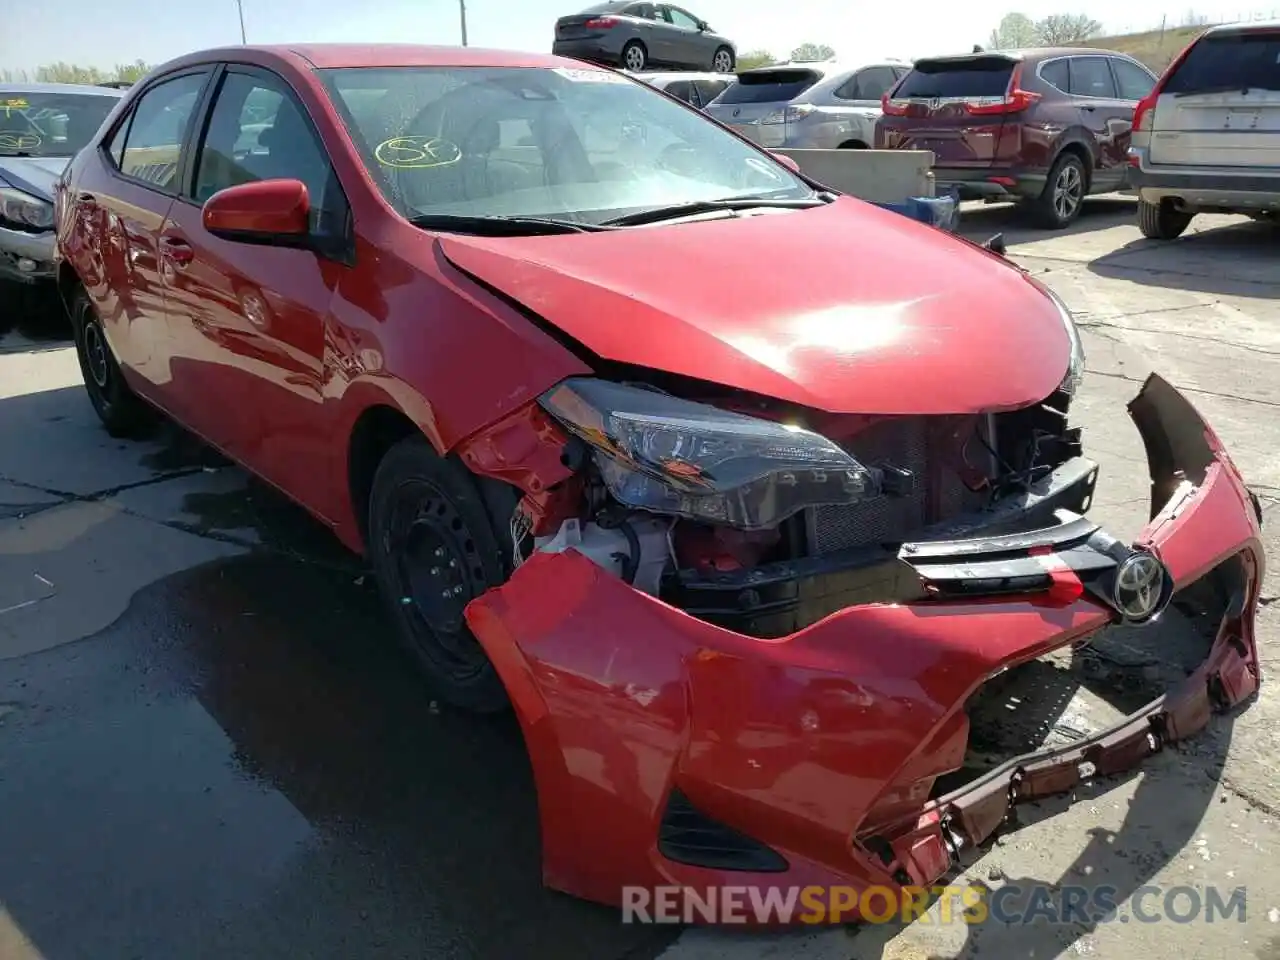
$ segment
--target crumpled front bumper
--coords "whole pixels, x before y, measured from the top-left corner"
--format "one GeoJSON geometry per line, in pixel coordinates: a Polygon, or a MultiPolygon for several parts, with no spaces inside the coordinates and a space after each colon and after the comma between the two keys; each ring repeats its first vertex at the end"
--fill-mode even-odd
{"type": "Polygon", "coordinates": [[[26,283],[34,283],[53,279],[56,272],[54,262],[54,232],[36,234],[0,227],[0,279],[26,283]]]}
{"type": "MultiPolygon", "coordinates": [[[[1214,709],[1227,709],[1249,698],[1259,683],[1253,624],[1264,570],[1258,504],[1213,433],[1188,402],[1163,380],[1152,377],[1129,408],[1146,444],[1152,477],[1153,518],[1134,544],[1160,558],[1178,589],[1236,557],[1244,585],[1222,621],[1206,661],[1184,684],[1097,738],[1017,758],[952,794],[929,799],[936,777],[961,765],[967,740],[966,699],[1001,670],[1083,639],[1118,619],[1117,613],[1074,578],[1060,528],[1022,550],[1050,574],[1047,587],[993,595],[851,605],[787,636],[764,640],[718,627],[631,588],[577,553],[534,554],[505,585],[472,601],[465,615],[505,682],[524,731],[539,795],[544,880],[549,886],[589,899],[620,904],[624,886],[844,887],[930,885],[950,869],[961,848],[982,843],[1002,824],[1012,804],[1070,790],[1083,778],[1117,772],[1204,727],[1214,709]],[[681,854],[682,830],[705,841],[694,858],[681,854]]],[[[976,570],[994,559],[973,540],[964,543],[976,570]]],[[[939,545],[923,543],[924,564],[939,545]]]]}

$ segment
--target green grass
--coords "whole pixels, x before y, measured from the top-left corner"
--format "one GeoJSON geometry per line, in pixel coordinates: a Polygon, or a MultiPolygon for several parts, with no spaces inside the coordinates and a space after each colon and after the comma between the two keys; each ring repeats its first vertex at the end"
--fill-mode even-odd
{"type": "Polygon", "coordinates": [[[1162,32],[1158,30],[1119,36],[1096,38],[1078,46],[1109,49],[1124,53],[1144,63],[1156,73],[1162,72],[1172,59],[1199,34],[1205,30],[1207,26],[1169,27],[1162,32]]]}

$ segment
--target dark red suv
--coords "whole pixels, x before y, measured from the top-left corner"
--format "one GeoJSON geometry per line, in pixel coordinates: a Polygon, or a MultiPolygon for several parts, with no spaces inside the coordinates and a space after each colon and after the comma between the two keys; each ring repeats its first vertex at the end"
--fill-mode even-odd
{"type": "Polygon", "coordinates": [[[921,59],[885,98],[875,137],[877,149],[926,149],[934,152],[938,192],[954,190],[964,199],[1013,200],[1024,202],[1039,224],[1060,229],[1077,218],[1084,196],[1118,190],[1126,186],[1126,157],[1136,104],[1152,90],[1157,78],[1139,62],[1113,51],[1077,48],[1045,48],[1019,51],[991,51],[962,56],[921,59]]]}

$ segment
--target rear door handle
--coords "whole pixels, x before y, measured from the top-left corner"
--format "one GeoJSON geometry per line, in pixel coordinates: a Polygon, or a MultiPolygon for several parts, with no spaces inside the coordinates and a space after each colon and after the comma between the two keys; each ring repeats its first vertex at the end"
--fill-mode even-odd
{"type": "Polygon", "coordinates": [[[1085,105],[1080,109],[1091,112],[1095,111],[1097,109],[1096,106],[1090,105],[1085,105]]]}
{"type": "Polygon", "coordinates": [[[194,260],[195,252],[191,245],[182,239],[173,237],[163,237],[160,242],[162,254],[177,266],[186,266],[194,260]]]}

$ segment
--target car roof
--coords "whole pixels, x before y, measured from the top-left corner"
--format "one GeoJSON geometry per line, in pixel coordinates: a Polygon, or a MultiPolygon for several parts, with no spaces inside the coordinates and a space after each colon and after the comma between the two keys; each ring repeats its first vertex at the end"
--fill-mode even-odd
{"type": "Polygon", "coordinates": [[[993,49],[959,54],[923,57],[917,59],[916,63],[925,62],[969,61],[990,57],[1003,57],[1013,61],[1022,60],[1033,61],[1050,59],[1065,56],[1112,56],[1127,59],[1134,59],[1127,54],[1114,50],[1099,48],[1059,46],[1011,49],[993,49]]]}
{"type": "Polygon", "coordinates": [[[1249,21],[1216,25],[1208,28],[1201,36],[1251,32],[1258,31],[1263,32],[1280,30],[1280,20],[1272,19],[1268,20],[1249,21]]]}
{"type": "Polygon", "coordinates": [[[124,91],[112,88],[89,84],[51,83],[23,82],[0,82],[0,93],[7,94],[47,94],[70,93],[122,98],[124,91]]]}
{"type": "Polygon", "coordinates": [[[244,60],[246,52],[284,59],[299,59],[316,69],[354,67],[504,67],[571,68],[583,70],[600,70],[605,69],[585,62],[551,55],[472,47],[421,45],[386,43],[361,44],[339,43],[311,43],[307,44],[233,46],[195,51],[170,61],[159,68],[167,70],[189,64],[226,60],[244,60]]]}

